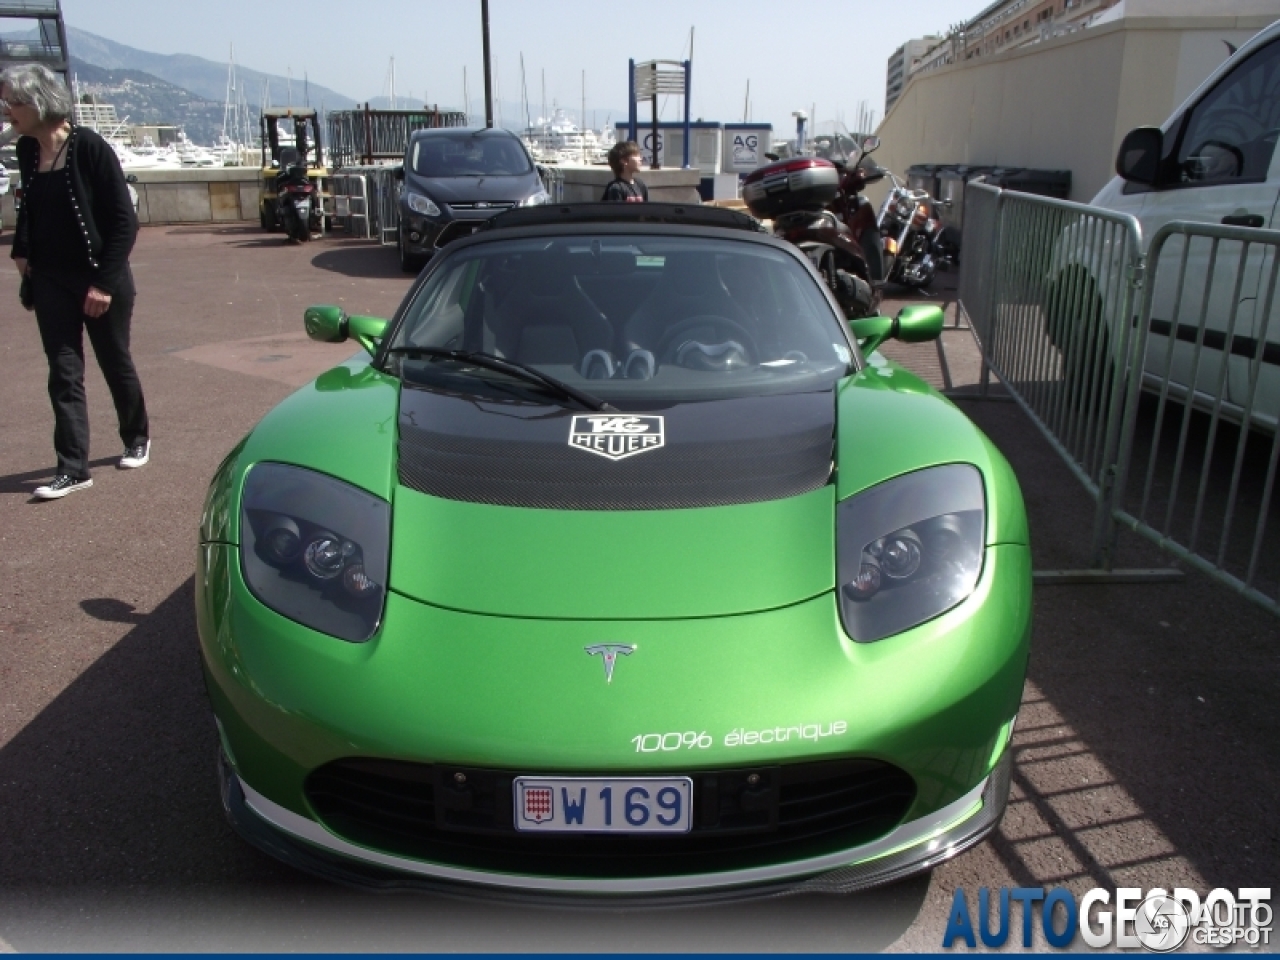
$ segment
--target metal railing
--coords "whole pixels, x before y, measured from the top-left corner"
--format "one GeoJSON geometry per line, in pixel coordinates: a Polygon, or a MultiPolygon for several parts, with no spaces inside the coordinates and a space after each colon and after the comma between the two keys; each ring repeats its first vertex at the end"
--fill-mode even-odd
{"type": "Polygon", "coordinates": [[[336,223],[354,237],[377,240],[381,245],[396,245],[399,225],[399,205],[402,183],[396,176],[397,166],[385,165],[344,167],[331,176],[333,196],[333,215],[336,223]]]}
{"type": "Polygon", "coordinates": [[[59,0],[0,0],[0,15],[9,16],[31,16],[43,14],[60,14],[59,0]]]}
{"type": "Polygon", "coordinates": [[[1103,319],[1132,316],[1143,263],[1141,230],[1134,217],[1072,203],[970,183],[965,206],[971,205],[962,236],[961,298],[982,348],[984,391],[988,368],[998,375],[1014,398],[1040,427],[1090,493],[1098,496],[1118,443],[1117,403],[1120,397],[1114,383],[1129,348],[1129,324],[1118,324],[1117,338],[1102,335],[1103,319]]]}
{"type": "Polygon", "coordinates": [[[412,132],[421,129],[464,127],[467,116],[462,112],[433,109],[409,110],[371,110],[367,106],[361,109],[346,111],[332,111],[327,114],[328,139],[331,161],[335,168],[359,165],[370,166],[381,160],[403,160],[412,132]]]}
{"type": "Polygon", "coordinates": [[[559,203],[563,201],[565,177],[564,170],[553,166],[538,164],[537,170],[552,203],[559,203]]]}
{"type": "Polygon", "coordinates": [[[1149,273],[1138,322],[1112,495],[1101,503],[1110,517],[1276,614],[1280,614],[1280,553],[1275,535],[1268,536],[1280,454],[1280,320],[1275,316],[1277,279],[1280,275],[1280,231],[1172,221],[1154,234],[1148,255],[1149,273]]]}
{"type": "Polygon", "coordinates": [[[1280,232],[1175,222],[1160,230],[1146,255],[1136,219],[1098,208],[971,184],[967,188],[960,299],[978,340],[983,360],[981,394],[988,394],[988,371],[993,371],[1096,501],[1090,570],[1037,572],[1037,582],[1139,581],[1175,578],[1177,570],[1116,570],[1113,566],[1118,530],[1129,528],[1278,614],[1280,589],[1259,584],[1280,581],[1280,551],[1267,529],[1280,451],[1280,350],[1274,293],[1280,265],[1280,232]],[[1231,533],[1243,527],[1254,530],[1246,545],[1231,533]],[[1199,471],[1198,483],[1186,481],[1188,470],[1199,471]],[[1128,486],[1141,475],[1141,492],[1128,486]],[[1212,525],[1218,536],[1206,545],[1212,525]]]}

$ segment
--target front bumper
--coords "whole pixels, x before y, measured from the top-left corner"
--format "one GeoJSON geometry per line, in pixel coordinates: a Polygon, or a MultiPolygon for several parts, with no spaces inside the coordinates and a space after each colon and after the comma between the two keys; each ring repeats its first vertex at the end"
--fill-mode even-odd
{"type": "Polygon", "coordinates": [[[379,890],[401,889],[456,890],[459,884],[472,885],[490,895],[536,897],[595,895],[610,907],[635,897],[651,903],[669,898],[681,901],[773,896],[801,893],[852,893],[928,870],[981,842],[1000,822],[1008,801],[1012,760],[1008,747],[992,770],[975,788],[934,813],[906,823],[872,843],[807,860],[739,871],[640,879],[565,878],[513,875],[457,868],[399,857],[349,843],[311,820],[270,801],[242,782],[221,753],[219,771],[223,807],[233,827],[248,842],[293,867],[345,884],[379,890]]]}
{"type": "Polygon", "coordinates": [[[1025,546],[989,547],[987,565],[974,597],[936,620],[878,644],[854,644],[842,635],[833,595],[750,615],[667,621],[544,621],[473,615],[435,608],[392,592],[380,632],[366,644],[348,644],[297,625],[262,606],[245,590],[234,545],[202,546],[197,581],[197,617],[209,691],[229,762],[226,795],[229,814],[247,838],[284,859],[339,879],[349,870],[376,886],[450,883],[550,895],[602,891],[614,896],[713,895],[717,890],[856,889],[924,869],[978,841],[999,820],[1007,793],[1007,740],[1025,676],[1030,617],[1030,557],[1025,546]],[[413,853],[361,839],[323,819],[307,794],[308,777],[328,763],[362,757],[418,764],[452,764],[535,773],[661,774],[863,758],[893,765],[915,782],[915,798],[878,832],[799,851],[784,846],[749,862],[638,877],[621,870],[603,878],[550,869],[501,869],[485,863],[413,853]],[[640,753],[641,732],[708,730],[716,746],[697,753],[640,753]],[[601,640],[638,644],[642,654],[621,663],[613,683],[606,683],[601,663],[582,649],[601,640]],[[834,733],[838,719],[840,735],[773,742],[768,729],[807,723],[834,733]]]}
{"type": "Polygon", "coordinates": [[[492,214],[476,217],[462,217],[446,214],[441,218],[428,218],[402,207],[401,214],[401,239],[406,252],[420,256],[429,256],[452,241],[469,236],[482,226],[490,217],[500,211],[496,209],[492,214]]]}

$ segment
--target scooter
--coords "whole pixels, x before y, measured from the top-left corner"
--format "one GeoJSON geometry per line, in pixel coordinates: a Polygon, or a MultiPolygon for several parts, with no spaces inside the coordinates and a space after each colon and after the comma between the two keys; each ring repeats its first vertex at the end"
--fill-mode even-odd
{"type": "Polygon", "coordinates": [[[861,194],[867,185],[882,178],[884,173],[867,158],[881,143],[877,137],[866,137],[860,145],[845,136],[817,140],[818,155],[781,160],[754,171],[744,179],[743,198],[754,216],[772,220],[773,234],[796,245],[807,254],[849,318],[873,315],[877,307],[884,278],[880,240],[874,208],[861,194]]]}
{"type": "Polygon", "coordinates": [[[278,203],[277,208],[281,217],[281,222],[290,243],[308,242],[319,229],[319,211],[315,195],[315,186],[308,177],[305,163],[297,162],[282,166],[276,181],[278,203]]]}

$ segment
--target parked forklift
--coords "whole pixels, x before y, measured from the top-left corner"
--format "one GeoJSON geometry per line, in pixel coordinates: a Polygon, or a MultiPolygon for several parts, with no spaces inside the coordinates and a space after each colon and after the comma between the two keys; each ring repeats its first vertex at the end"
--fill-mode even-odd
{"type": "Polygon", "coordinates": [[[264,110],[261,117],[261,139],[263,160],[260,199],[260,222],[263,229],[271,233],[281,228],[282,220],[278,202],[277,178],[281,172],[282,161],[301,162],[306,168],[307,176],[315,186],[321,209],[327,208],[324,181],[329,177],[330,171],[325,167],[317,111],[308,107],[273,107],[264,110]]]}

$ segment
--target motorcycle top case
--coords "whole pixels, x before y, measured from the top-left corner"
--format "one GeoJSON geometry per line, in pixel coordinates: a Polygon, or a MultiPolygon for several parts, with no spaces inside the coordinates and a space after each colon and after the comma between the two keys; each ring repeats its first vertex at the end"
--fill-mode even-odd
{"type": "Polygon", "coordinates": [[[814,157],[800,157],[776,162],[756,169],[744,179],[742,196],[752,215],[761,219],[772,219],[787,213],[803,210],[820,210],[835,198],[839,189],[840,173],[836,166],[828,160],[814,157]]]}

